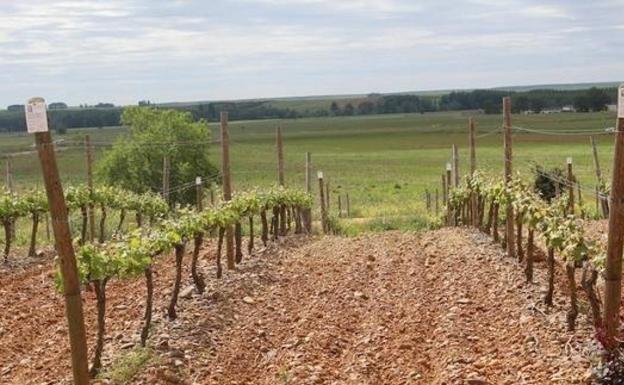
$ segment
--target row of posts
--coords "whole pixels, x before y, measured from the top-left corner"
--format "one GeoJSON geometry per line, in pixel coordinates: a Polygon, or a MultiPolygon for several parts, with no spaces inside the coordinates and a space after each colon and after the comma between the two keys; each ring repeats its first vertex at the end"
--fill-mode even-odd
{"type": "MultiPolygon", "coordinates": [[[[607,198],[597,185],[596,190],[596,210],[609,218],[607,253],[605,268],[604,321],[607,337],[612,340],[619,338],[621,296],[622,292],[622,257],[624,245],[624,84],[618,90],[618,102],[619,108],[615,131],[615,143],[611,189],[610,193],[607,198]]],[[[511,181],[512,175],[512,140],[511,101],[510,97],[503,97],[503,129],[504,149],[503,153],[504,169],[504,184],[506,188],[511,181]]],[[[446,173],[442,175],[442,191],[444,204],[448,204],[448,193],[451,187],[459,185],[459,160],[457,152],[457,146],[453,145],[453,161],[446,164],[446,173]]],[[[508,256],[515,257],[516,252],[515,248],[514,215],[513,208],[510,201],[505,208],[505,219],[506,252],[508,256]]],[[[581,185],[574,176],[572,158],[566,158],[567,172],[566,181],[569,197],[569,212],[574,213],[574,186],[578,188],[577,195],[578,203],[582,206],[581,185]]],[[[470,175],[476,171],[476,151],[474,121],[469,119],[470,175]]],[[[604,185],[600,168],[595,140],[590,137],[598,186],[604,185]]],[[[425,197],[428,210],[432,208],[431,195],[427,190],[425,197]]],[[[436,213],[438,210],[438,194],[436,189],[435,199],[436,213]]],[[[471,202],[473,214],[475,213],[474,202],[471,202]]],[[[449,215],[449,223],[456,217],[449,215]]],[[[471,220],[474,225],[474,216],[471,220]]],[[[558,186],[560,181],[554,184],[558,186]]]]}

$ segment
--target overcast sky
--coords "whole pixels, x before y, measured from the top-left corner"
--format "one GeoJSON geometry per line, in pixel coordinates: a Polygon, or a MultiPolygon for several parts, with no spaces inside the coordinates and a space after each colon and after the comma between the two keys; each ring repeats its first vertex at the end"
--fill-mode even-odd
{"type": "Polygon", "coordinates": [[[106,102],[133,104],[142,98],[158,102],[441,89],[553,83],[616,81],[624,79],[624,0],[569,0],[565,1],[533,0],[212,0],[108,0],[104,1],[0,0],[0,106],[19,103],[34,95],[44,96],[48,102],[64,101],[70,104],[106,102]]]}

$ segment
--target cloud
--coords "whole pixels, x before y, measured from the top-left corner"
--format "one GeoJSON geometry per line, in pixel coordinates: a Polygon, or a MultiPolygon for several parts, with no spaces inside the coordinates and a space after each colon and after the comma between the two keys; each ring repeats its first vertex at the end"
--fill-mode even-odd
{"type": "MultiPolygon", "coordinates": [[[[9,104],[33,94],[42,94],[41,87],[69,95],[71,103],[95,102],[99,99],[126,102],[145,97],[162,100],[189,99],[184,93],[212,98],[278,95],[286,92],[300,95],[331,92],[342,87],[341,93],[359,90],[374,91],[375,87],[387,90],[425,87],[445,88],[449,79],[470,80],[470,73],[492,73],[491,83],[510,84],[508,80],[497,76],[499,68],[516,69],[530,80],[565,58],[567,68],[577,65],[580,70],[570,71],[576,77],[583,69],[604,79],[613,67],[600,66],[601,62],[623,61],[622,40],[616,32],[623,28],[618,16],[622,0],[610,0],[594,5],[577,0],[458,0],[450,4],[431,0],[214,0],[111,0],[104,2],[80,0],[32,0],[7,4],[0,18],[0,83],[9,84],[6,92],[0,93],[0,104],[9,104]],[[113,85],[124,91],[115,92],[113,85]]],[[[475,76],[473,87],[478,87],[483,78],[475,76]]]]}

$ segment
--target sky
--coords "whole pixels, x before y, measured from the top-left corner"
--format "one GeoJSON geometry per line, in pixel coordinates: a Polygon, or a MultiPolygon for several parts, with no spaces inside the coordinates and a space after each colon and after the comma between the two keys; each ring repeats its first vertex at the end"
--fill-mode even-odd
{"type": "Polygon", "coordinates": [[[71,105],[104,102],[126,105],[145,99],[157,102],[208,100],[470,88],[537,84],[618,81],[624,78],[624,0],[540,0],[436,0],[107,0],[103,1],[61,0],[0,0],[0,107],[12,104],[23,104],[30,96],[44,96],[48,102],[62,101],[71,105]]]}

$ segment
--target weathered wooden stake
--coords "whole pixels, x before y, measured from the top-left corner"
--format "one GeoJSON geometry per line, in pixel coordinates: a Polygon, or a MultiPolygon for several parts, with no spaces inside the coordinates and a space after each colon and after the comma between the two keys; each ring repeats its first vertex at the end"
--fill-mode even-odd
{"type": "Polygon", "coordinates": [[[449,200],[450,196],[450,192],[452,185],[452,181],[451,177],[452,167],[451,163],[447,163],[446,166],[446,188],[447,216],[447,223],[449,226],[454,224],[452,220],[454,216],[450,207],[450,202],[449,200]]]}
{"type": "MultiPolygon", "coordinates": [[[[503,100],[504,124],[504,181],[506,188],[511,181],[512,175],[512,135],[511,112],[511,97],[504,97],[503,100]]],[[[514,223],[513,205],[509,202],[506,207],[506,245],[507,255],[510,257],[515,258],[514,223]]]]}
{"type": "Polygon", "coordinates": [[[284,177],[284,163],[283,142],[281,126],[278,126],[276,130],[276,145],[278,165],[278,182],[280,186],[285,186],[284,177]]]}
{"type": "Polygon", "coordinates": [[[567,176],[568,190],[569,198],[568,213],[574,215],[574,184],[573,167],[572,163],[573,163],[572,157],[568,157],[566,160],[567,168],[567,176]]]}
{"type": "Polygon", "coordinates": [[[170,186],[170,159],[168,154],[165,154],[163,158],[163,165],[162,188],[162,195],[164,200],[169,204],[170,192],[169,194],[170,186]]]}
{"type": "MultiPolygon", "coordinates": [[[[90,139],[90,135],[85,135],[84,143],[85,147],[86,159],[87,183],[90,195],[93,195],[93,177],[92,173],[93,161],[93,150],[90,139]]],[[[88,207],[89,229],[89,239],[92,243],[94,241],[96,228],[95,221],[95,213],[94,206],[91,199],[88,207]]]]}
{"type": "Polygon", "coordinates": [[[346,194],[346,214],[349,219],[350,216],[350,199],[348,191],[346,194]]]}
{"type": "Polygon", "coordinates": [[[324,190],[323,172],[319,170],[317,174],[319,185],[319,193],[321,213],[321,219],[322,229],[325,234],[328,234],[327,217],[326,202],[324,194],[324,190]]]}
{"type": "Polygon", "coordinates": [[[624,204],[624,84],[618,88],[618,115],[615,134],[615,147],[612,182],[610,200],[607,254],[605,276],[604,320],[608,338],[613,339],[618,338],[621,295],[622,265],[622,255],[624,239],[624,204]]]}
{"type": "MultiPolygon", "coordinates": [[[[470,176],[473,177],[476,171],[476,151],[475,128],[475,122],[471,117],[469,120],[469,140],[470,162],[470,176]]],[[[476,194],[471,194],[471,218],[470,218],[472,226],[478,226],[478,198],[476,194]]]]}
{"type": "Polygon", "coordinates": [[[447,205],[447,195],[448,197],[447,190],[446,178],[445,174],[443,174],[441,175],[442,185],[442,202],[444,206],[447,205]]]}
{"type": "Polygon", "coordinates": [[[34,98],[29,100],[26,110],[26,118],[29,132],[35,131],[35,140],[40,161],[49,204],[49,210],[51,215],[56,247],[59,257],[58,263],[63,281],[63,292],[68,323],[74,385],[89,385],[88,360],[88,355],[80,286],[77,269],[77,265],[71,238],[66,205],[50,133],[47,129],[47,120],[45,110],[45,101],[41,98],[34,98]]]}
{"type": "Polygon", "coordinates": [[[439,213],[439,191],[436,187],[435,192],[435,209],[436,217],[439,213]]]}
{"type": "Polygon", "coordinates": [[[453,144],[452,149],[452,164],[454,183],[453,187],[458,187],[460,183],[459,159],[459,158],[457,145],[453,144]]]}
{"type": "Polygon", "coordinates": [[[342,202],[340,193],[338,193],[338,216],[341,217],[342,217],[342,202]]]}
{"type": "MultiPolygon", "coordinates": [[[[223,197],[224,201],[230,201],[232,197],[232,190],[230,168],[229,145],[228,118],[228,112],[220,112],[220,119],[222,154],[223,197]]],[[[234,248],[234,236],[232,226],[227,226],[225,232],[227,266],[230,270],[235,269],[234,248]]]]}

